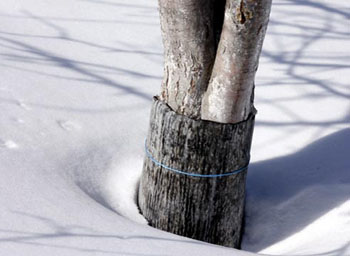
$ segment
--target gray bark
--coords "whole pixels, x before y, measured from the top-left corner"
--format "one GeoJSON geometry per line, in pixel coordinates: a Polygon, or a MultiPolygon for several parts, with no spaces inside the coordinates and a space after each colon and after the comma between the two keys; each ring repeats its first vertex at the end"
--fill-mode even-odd
{"type": "Polygon", "coordinates": [[[271,4],[271,0],[227,0],[225,10],[225,17],[220,40],[212,73],[208,88],[203,98],[201,110],[201,119],[210,120],[223,123],[233,123],[241,121],[247,118],[250,113],[253,106],[254,82],[255,74],[258,67],[258,62],[268,22],[271,4]]]}
{"type": "MultiPolygon", "coordinates": [[[[170,105],[172,109],[178,113],[186,115],[193,118],[200,118],[201,99],[207,87],[215,57],[216,45],[215,35],[220,33],[215,31],[214,23],[213,0],[159,0],[159,8],[160,14],[162,35],[164,48],[164,76],[162,84],[160,97],[170,105]]],[[[217,25],[217,29],[221,26],[217,25]]]]}
{"type": "Polygon", "coordinates": [[[243,122],[232,124],[222,124],[208,121],[196,120],[176,113],[166,104],[155,98],[150,117],[150,129],[148,134],[146,147],[149,154],[145,157],[143,173],[141,179],[138,199],[140,210],[151,226],[180,235],[208,242],[231,247],[239,247],[244,202],[246,169],[238,173],[222,177],[194,177],[177,173],[164,167],[164,165],[187,173],[205,175],[229,173],[248,165],[254,122],[254,112],[243,122]]]}
{"type": "Polygon", "coordinates": [[[208,242],[231,247],[239,247],[241,232],[245,193],[245,185],[246,169],[238,173],[222,177],[198,177],[200,175],[225,174],[244,167],[248,164],[254,123],[255,110],[253,106],[253,98],[254,78],[270,12],[271,0],[159,0],[161,24],[164,48],[164,78],[162,83],[160,100],[155,99],[152,109],[143,170],[140,182],[138,201],[142,213],[152,226],[170,232],[208,242]],[[185,175],[194,173],[197,177],[185,175]]]}

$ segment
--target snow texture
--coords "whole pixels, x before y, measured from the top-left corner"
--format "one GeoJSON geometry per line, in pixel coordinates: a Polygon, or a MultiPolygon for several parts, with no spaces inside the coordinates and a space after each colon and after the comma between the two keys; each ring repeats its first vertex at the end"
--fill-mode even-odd
{"type": "Polygon", "coordinates": [[[147,130],[152,96],[159,92],[162,74],[162,49],[156,1],[90,0],[5,0],[0,2],[0,247],[0,255],[218,255],[255,255],[261,253],[272,255],[305,255],[342,256],[350,255],[350,172],[349,153],[350,132],[349,73],[350,69],[349,18],[349,2],[341,0],[278,0],[273,3],[271,18],[256,80],[256,105],[258,112],[247,184],[246,226],[241,251],[212,245],[166,233],[147,226],[135,203],[136,190],[144,156],[143,145],[147,130]]]}

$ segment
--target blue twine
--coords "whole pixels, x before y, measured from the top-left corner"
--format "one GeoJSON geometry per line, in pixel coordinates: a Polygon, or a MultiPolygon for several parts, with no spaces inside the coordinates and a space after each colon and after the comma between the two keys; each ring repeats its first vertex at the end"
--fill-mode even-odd
{"type": "Polygon", "coordinates": [[[149,152],[147,148],[146,141],[145,142],[145,151],[148,158],[157,165],[162,167],[168,170],[172,171],[176,173],[194,177],[208,178],[212,178],[229,176],[235,174],[237,174],[247,169],[249,164],[241,168],[234,171],[228,173],[218,174],[201,174],[191,173],[179,170],[165,165],[161,163],[152,157],[151,153],[149,152]]]}

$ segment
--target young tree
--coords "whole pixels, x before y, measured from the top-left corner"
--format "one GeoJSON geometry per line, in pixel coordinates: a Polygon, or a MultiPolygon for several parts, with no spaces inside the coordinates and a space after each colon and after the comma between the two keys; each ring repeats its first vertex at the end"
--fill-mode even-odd
{"type": "Polygon", "coordinates": [[[164,51],[164,76],[159,97],[155,97],[152,108],[149,132],[146,142],[146,155],[140,184],[138,200],[141,211],[151,226],[177,234],[217,244],[233,247],[240,247],[245,191],[245,181],[254,124],[255,109],[253,105],[254,91],[254,78],[258,65],[258,61],[269,18],[271,0],[159,0],[159,5],[164,51]]]}

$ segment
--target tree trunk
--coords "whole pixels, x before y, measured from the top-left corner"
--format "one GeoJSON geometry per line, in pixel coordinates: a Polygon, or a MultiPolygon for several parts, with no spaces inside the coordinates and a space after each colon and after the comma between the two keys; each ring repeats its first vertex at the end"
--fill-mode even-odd
{"type": "Polygon", "coordinates": [[[236,248],[240,246],[245,193],[245,181],[254,124],[255,111],[253,101],[254,78],[267,25],[271,0],[159,0],[160,14],[165,57],[164,74],[160,97],[154,99],[151,115],[149,132],[145,146],[146,154],[138,195],[138,201],[140,210],[151,226],[177,234],[212,243],[236,248]]]}
{"type": "Polygon", "coordinates": [[[208,88],[204,96],[202,106],[202,119],[225,123],[233,123],[241,121],[247,118],[253,108],[254,82],[255,74],[258,67],[258,62],[265,34],[267,28],[271,4],[271,0],[226,0],[225,17],[220,40],[212,73],[208,88]]]}
{"type": "Polygon", "coordinates": [[[168,103],[171,108],[179,114],[183,114],[192,118],[200,119],[200,115],[202,96],[207,88],[214,61],[218,35],[221,29],[220,22],[220,17],[214,19],[214,0],[159,0],[160,15],[162,34],[164,49],[164,75],[161,90],[161,99],[168,103]]]}
{"type": "Polygon", "coordinates": [[[245,180],[254,125],[254,114],[250,115],[248,119],[242,122],[234,124],[223,124],[200,120],[195,120],[176,113],[164,103],[155,98],[152,109],[151,116],[150,128],[146,143],[146,155],[140,185],[138,202],[142,213],[151,226],[180,235],[208,242],[231,247],[238,247],[240,242],[245,190],[245,180]]]}

